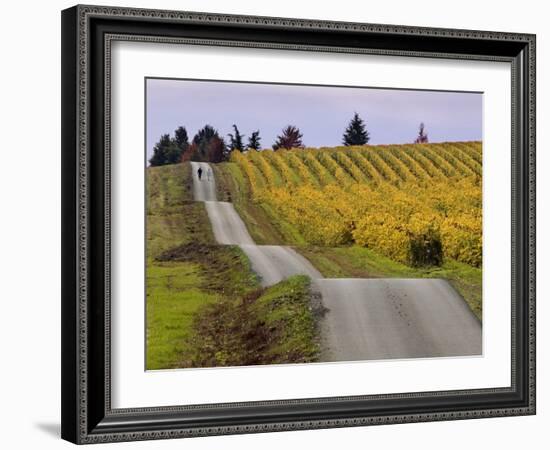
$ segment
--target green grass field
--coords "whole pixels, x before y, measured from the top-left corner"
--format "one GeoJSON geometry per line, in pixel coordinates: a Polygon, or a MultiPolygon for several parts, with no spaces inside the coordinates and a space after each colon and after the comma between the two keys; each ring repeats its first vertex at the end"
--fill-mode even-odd
{"type": "Polygon", "coordinates": [[[296,250],[305,256],[327,278],[380,278],[384,277],[415,278],[446,278],[464,298],[476,316],[481,320],[482,316],[482,269],[478,268],[447,258],[441,267],[412,267],[394,261],[369,249],[355,245],[336,247],[313,246],[306,243],[306,239],[300,234],[297,228],[277,214],[265,203],[251,201],[251,195],[247,179],[237,164],[230,162],[215,165],[218,194],[221,198],[232,201],[256,243],[261,244],[285,244],[294,246],[296,250]]]}
{"type": "Polygon", "coordinates": [[[185,164],[147,168],[147,232],[146,311],[147,335],[146,366],[148,370],[190,367],[202,367],[312,361],[318,354],[317,331],[310,307],[309,281],[303,277],[287,280],[266,290],[260,288],[256,275],[251,271],[248,260],[238,247],[216,245],[203,203],[192,201],[190,165],[185,164]],[[247,344],[252,332],[256,336],[247,344]]]}
{"type": "Polygon", "coordinates": [[[191,262],[161,262],[156,259],[160,254],[173,246],[181,245],[198,240],[204,242],[214,241],[203,205],[191,202],[192,196],[189,186],[190,168],[185,165],[172,165],[147,169],[147,261],[146,278],[147,338],[146,365],[148,369],[172,368],[178,366],[181,353],[185,348],[185,341],[194,315],[200,306],[215,299],[215,295],[201,291],[199,287],[204,277],[199,264],[191,262]]]}

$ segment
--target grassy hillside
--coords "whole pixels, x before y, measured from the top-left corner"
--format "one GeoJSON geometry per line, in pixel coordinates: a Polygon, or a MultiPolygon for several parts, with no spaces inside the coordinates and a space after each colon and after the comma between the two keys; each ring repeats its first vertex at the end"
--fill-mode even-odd
{"type": "Polygon", "coordinates": [[[204,204],[192,201],[190,165],[185,164],[147,168],[147,261],[146,284],[147,306],[147,369],[182,367],[184,354],[189,351],[190,333],[193,322],[204,306],[215,302],[225,295],[228,286],[233,294],[258,288],[257,281],[248,267],[248,260],[237,247],[216,247],[204,204]]]}
{"type": "Polygon", "coordinates": [[[234,153],[230,162],[219,165],[216,169],[220,193],[231,198],[257,243],[284,243],[295,245],[325,276],[378,277],[441,277],[449,279],[468,302],[477,316],[481,318],[482,207],[481,200],[482,148],[479,142],[349,147],[234,153]]]}
{"type": "Polygon", "coordinates": [[[310,279],[304,276],[294,276],[268,288],[250,291],[247,295],[213,303],[204,309],[193,326],[191,341],[184,365],[197,367],[234,366],[266,364],[299,363],[317,361],[320,349],[319,336],[315,314],[322,314],[322,307],[312,308],[310,296],[310,279]]]}
{"type": "Polygon", "coordinates": [[[147,213],[146,324],[147,330],[146,369],[161,369],[246,364],[261,364],[269,362],[297,362],[315,359],[317,353],[316,332],[312,312],[309,308],[309,283],[307,279],[288,280],[265,291],[260,288],[257,278],[250,268],[248,259],[238,247],[216,245],[204,204],[192,201],[190,164],[175,164],[147,169],[147,213]],[[245,330],[260,330],[253,347],[238,346],[228,353],[227,343],[242,342],[245,330]],[[226,318],[233,317],[240,327],[232,327],[215,317],[218,312],[226,318]],[[284,353],[287,348],[297,348],[295,353],[284,353]],[[213,337],[207,331],[217,329],[213,337]],[[244,310],[248,313],[237,319],[244,310]]]}

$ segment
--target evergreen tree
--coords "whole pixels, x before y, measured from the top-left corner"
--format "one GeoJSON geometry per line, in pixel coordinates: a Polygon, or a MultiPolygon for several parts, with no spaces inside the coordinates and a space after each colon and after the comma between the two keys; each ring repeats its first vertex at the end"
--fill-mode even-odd
{"type": "Polygon", "coordinates": [[[196,147],[196,151],[193,152],[193,156],[192,160],[199,161],[208,161],[209,155],[208,146],[211,140],[215,138],[223,142],[223,139],[219,136],[218,131],[209,125],[205,125],[204,127],[197,132],[193,139],[193,143],[196,147]]]}
{"type": "Polygon", "coordinates": [[[153,155],[150,159],[149,162],[151,166],[158,166],[162,165],[169,164],[168,159],[169,148],[172,146],[173,142],[169,135],[170,134],[163,134],[160,139],[155,145],[153,149],[153,155]]]}
{"type": "Polygon", "coordinates": [[[185,127],[179,126],[175,131],[175,141],[178,147],[180,148],[181,152],[185,152],[185,151],[189,145],[188,135],[187,131],[185,127]]]}
{"type": "Polygon", "coordinates": [[[247,149],[252,150],[260,150],[261,146],[260,142],[261,140],[260,136],[259,135],[259,130],[253,132],[249,138],[248,142],[247,149]]]}
{"type": "Polygon", "coordinates": [[[211,138],[215,137],[219,137],[218,131],[213,128],[213,127],[209,125],[205,125],[202,129],[200,129],[194,137],[193,139],[193,143],[197,145],[208,142],[211,138]]]}
{"type": "Polygon", "coordinates": [[[294,148],[303,148],[304,146],[302,142],[302,135],[297,127],[289,125],[282,130],[282,134],[278,136],[276,141],[273,145],[273,150],[277,150],[281,148],[289,149],[294,148]]]}
{"type": "Polygon", "coordinates": [[[415,143],[428,143],[428,136],[426,132],[425,131],[425,127],[424,123],[420,123],[418,136],[417,137],[414,142],[415,143]]]}
{"type": "Polygon", "coordinates": [[[244,150],[243,137],[240,133],[236,125],[234,123],[233,126],[234,131],[234,135],[230,133],[228,135],[230,139],[230,141],[228,149],[228,153],[229,153],[234,150],[237,150],[242,152],[244,150]]]}
{"type": "Polygon", "coordinates": [[[354,113],[353,117],[345,131],[343,138],[343,143],[345,146],[364,145],[368,143],[370,139],[370,135],[366,129],[364,122],[359,116],[358,113],[354,113]]]}
{"type": "Polygon", "coordinates": [[[175,164],[181,162],[183,152],[179,145],[177,144],[175,140],[171,140],[170,144],[167,145],[165,149],[165,164],[175,164]]]}

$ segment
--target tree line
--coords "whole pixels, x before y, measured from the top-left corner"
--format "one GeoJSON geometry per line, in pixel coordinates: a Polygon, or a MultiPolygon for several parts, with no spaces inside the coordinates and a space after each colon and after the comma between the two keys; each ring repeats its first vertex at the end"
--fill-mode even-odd
{"type": "MultiPolygon", "coordinates": [[[[232,124],[233,132],[227,135],[228,141],[223,138],[216,129],[210,125],[206,125],[197,132],[190,142],[186,127],[180,126],[174,132],[174,138],[167,134],[163,134],[153,148],[153,155],[149,160],[150,166],[156,166],[179,163],[185,161],[199,161],[216,163],[228,160],[232,151],[261,150],[261,139],[259,130],[252,132],[245,145],[245,136],[241,134],[237,126],[232,124]]],[[[366,145],[370,140],[370,134],[367,130],[365,123],[356,112],[343,133],[342,142],[344,146],[355,146],[366,145]]],[[[293,125],[287,125],[282,131],[272,146],[273,151],[281,149],[301,148],[305,147],[302,140],[303,136],[299,129],[293,125]]],[[[428,143],[428,138],[424,123],[420,123],[419,132],[414,143],[428,143]]]]}

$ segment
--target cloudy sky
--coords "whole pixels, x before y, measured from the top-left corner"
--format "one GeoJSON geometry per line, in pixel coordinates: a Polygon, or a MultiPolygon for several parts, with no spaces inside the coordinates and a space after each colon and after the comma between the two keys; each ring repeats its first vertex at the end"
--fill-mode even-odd
{"type": "Polygon", "coordinates": [[[341,145],[343,132],[356,111],[364,121],[371,137],[370,144],[395,144],[412,142],[416,137],[420,121],[425,123],[430,142],[473,140],[482,140],[482,94],[433,91],[401,90],[368,88],[328,87],[228,82],[146,79],[147,153],[149,159],[154,145],[162,134],[171,133],[180,125],[186,127],[191,141],[197,130],[207,124],[217,129],[224,138],[231,130],[234,123],[247,138],[253,130],[260,130],[262,148],[270,148],[283,127],[290,124],[298,127],[302,132],[304,145],[312,147],[341,145]]]}

